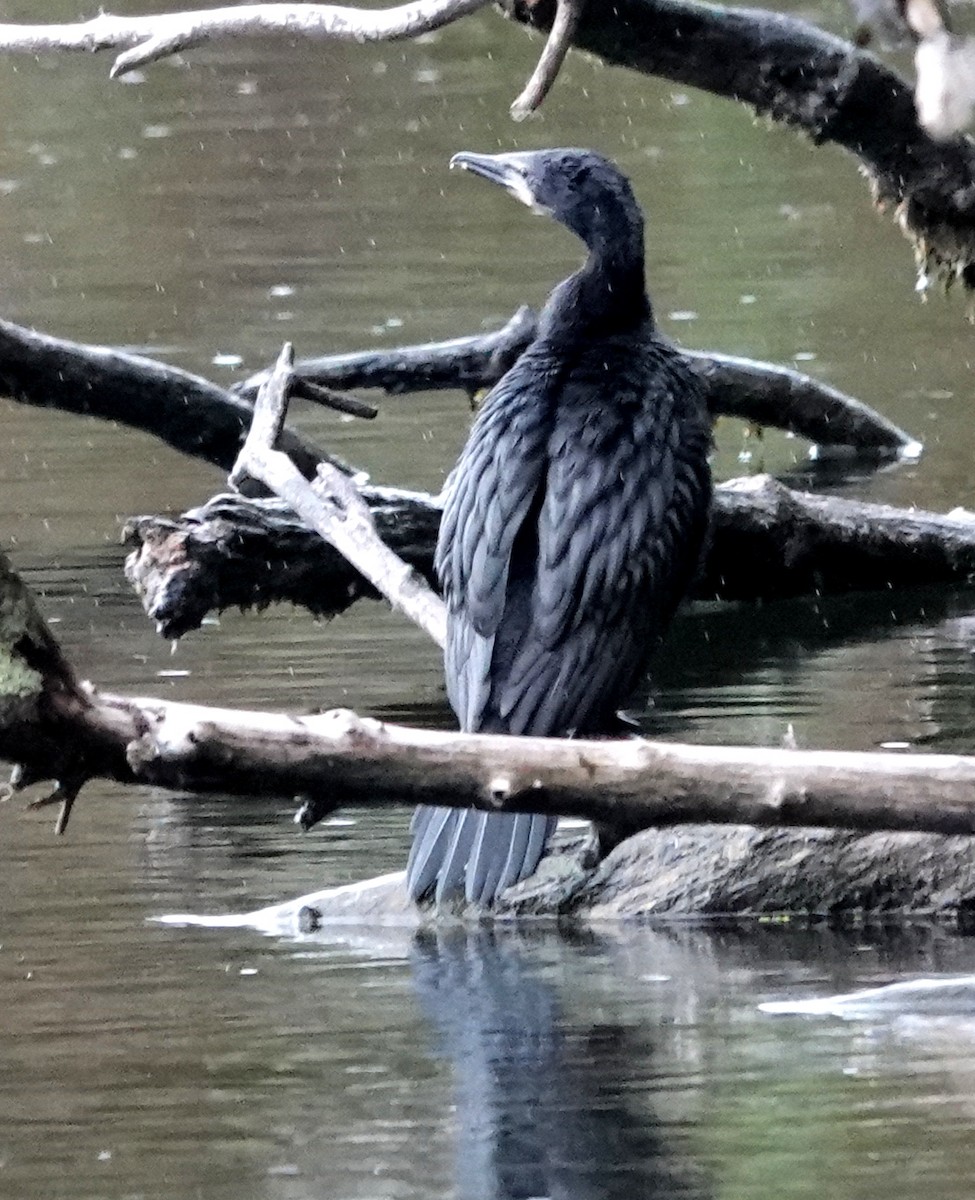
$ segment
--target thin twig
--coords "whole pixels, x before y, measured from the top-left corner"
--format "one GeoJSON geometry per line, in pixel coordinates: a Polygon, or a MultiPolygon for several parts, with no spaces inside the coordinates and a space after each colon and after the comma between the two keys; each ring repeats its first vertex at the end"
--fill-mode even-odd
{"type": "Polygon", "coordinates": [[[56,836],[62,836],[66,830],[74,804],[86,780],[86,777],[76,777],[72,779],[59,781],[53,792],[43,797],[36,799],[29,804],[28,808],[33,810],[56,804],[60,805],[54,831],[56,836]]]}
{"type": "Polygon", "coordinates": [[[552,87],[572,43],[585,0],[558,0],[557,12],[548,38],[535,70],[521,93],[510,106],[510,115],[517,121],[522,121],[538,109],[552,87]]]}
{"type": "Polygon", "coordinates": [[[344,414],[367,420],[374,420],[378,414],[377,408],[345,392],[338,391],[306,380],[296,375],[293,380],[292,393],[295,397],[306,399],[344,414]]]}

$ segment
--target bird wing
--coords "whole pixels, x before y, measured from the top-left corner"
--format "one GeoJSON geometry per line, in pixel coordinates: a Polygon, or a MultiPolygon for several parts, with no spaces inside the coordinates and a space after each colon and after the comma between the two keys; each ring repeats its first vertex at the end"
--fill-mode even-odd
{"type": "Polygon", "coordinates": [[[504,620],[513,548],[544,483],[546,450],[557,378],[547,357],[528,351],[486,397],[461,456],[445,487],[446,499],[435,559],[449,613],[446,665],[447,693],[463,730],[478,729],[490,692],[495,637],[504,620]]]}
{"type": "MultiPolygon", "coordinates": [[[[532,516],[544,481],[546,445],[551,425],[551,401],[558,379],[547,356],[528,350],[485,399],[457,465],[448,480],[435,564],[449,612],[444,671],[448,696],[463,730],[483,729],[490,695],[497,636],[510,615],[511,567],[526,559],[515,547],[520,535],[535,525],[532,516]]],[[[416,900],[433,890],[437,902],[463,891],[469,901],[490,903],[498,892],[533,871],[555,822],[549,818],[525,814],[493,814],[420,805],[414,816],[412,846],[407,866],[407,888],[416,900]]]]}
{"type": "MultiPolygon", "coordinates": [[[[711,497],[706,454],[710,435],[697,402],[696,383],[674,354],[649,362],[643,370],[610,362],[604,347],[594,371],[578,366],[562,387],[556,420],[547,444],[547,473],[537,523],[537,546],[525,548],[537,561],[531,588],[513,608],[519,636],[506,639],[503,622],[496,633],[491,705],[509,732],[553,735],[600,728],[633,687],[697,567],[711,497]],[[611,396],[599,378],[614,380],[611,396]],[[510,646],[508,661],[499,662],[499,652],[510,646]]],[[[519,563],[511,562],[509,577],[520,579],[519,563]]]]}
{"type": "MultiPolygon", "coordinates": [[[[446,662],[447,692],[463,729],[549,735],[599,729],[633,685],[695,569],[706,525],[710,493],[707,459],[709,432],[699,410],[695,383],[672,355],[661,363],[610,363],[603,347],[593,371],[576,369],[563,381],[550,372],[541,388],[536,364],[522,372],[527,354],[489,396],[449,484],[436,561],[449,611],[446,662]]],[[[424,807],[417,810],[406,881],[417,899],[435,887],[436,902],[463,889],[469,901],[490,902],[498,892],[532,872],[555,821],[529,814],[494,814],[424,807]]]]}

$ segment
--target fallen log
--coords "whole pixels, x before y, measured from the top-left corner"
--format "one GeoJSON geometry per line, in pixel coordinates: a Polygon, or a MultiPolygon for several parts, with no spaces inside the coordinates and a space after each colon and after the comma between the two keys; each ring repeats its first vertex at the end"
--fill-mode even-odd
{"type": "MultiPolygon", "coordinates": [[[[975,829],[975,759],[951,756],[884,754],[858,755],[697,747],[636,741],[584,742],[430,733],[364,720],[342,710],[313,717],[245,713],[105,693],[79,681],[16,575],[0,558],[0,758],[15,762],[11,791],[54,780],[53,791],[34,804],[61,803],[56,830],[63,833],[74,800],[87,780],[106,777],[131,785],[154,783],[185,793],[217,792],[231,796],[301,795],[306,826],[339,803],[477,800],[492,807],[576,801],[574,811],[669,825],[629,836],[598,866],[586,846],[560,837],[534,877],[505,894],[498,915],[568,915],[582,921],[658,915],[801,911],[838,918],[922,911],[968,915],[975,890],[975,842],[969,837],[906,833],[859,834],[833,829],[669,824],[695,814],[776,823],[834,818],[858,827],[869,820],[913,829],[975,829]]],[[[295,914],[296,930],[323,920],[413,920],[400,876],[308,897],[295,914]]]]}
{"type": "MultiPolygon", "coordinates": [[[[765,475],[726,482],[715,489],[710,546],[691,594],[694,599],[766,600],[938,583],[964,583],[975,575],[975,521],[969,513],[936,514],[796,491],[765,475]]],[[[220,495],[177,518],[142,516],[129,521],[124,535],[133,549],[126,560],[125,573],[163,637],[174,638],[199,627],[207,613],[232,607],[261,608],[274,601],[291,602],[324,617],[336,615],[361,598],[377,598],[377,591],[282,502],[220,495]]],[[[360,489],[382,541],[436,588],[432,558],[441,514],[438,500],[424,493],[364,486],[360,489]]]]}
{"type": "Polygon", "coordinates": [[[975,834],[975,758],[955,755],[838,752],[682,745],[642,740],[577,740],[443,732],[407,728],[361,717],[344,710],[305,716],[249,712],[104,693],[77,678],[23,584],[5,559],[0,558],[0,756],[20,764],[16,786],[50,780],[78,789],[86,778],[99,777],[232,795],[309,796],[303,819],[307,826],[340,804],[424,803],[500,811],[529,811],[587,818],[631,834],[643,828],[705,821],[709,823],[923,831],[944,834],[975,834]]]}
{"type": "MultiPolygon", "coordinates": [[[[326,618],[340,614],[362,597],[378,599],[380,595],[338,551],[323,541],[284,503],[275,499],[259,501],[223,493],[175,519],[157,516],[137,517],[127,523],[123,536],[135,548],[126,558],[125,575],[138,593],[145,611],[165,638],[177,638],[199,626],[208,612],[232,607],[261,609],[274,602],[292,602],[326,618]]],[[[433,551],[441,516],[440,507],[429,495],[367,486],[359,488],[380,537],[406,563],[434,585],[433,551]]]]}
{"type": "MultiPolygon", "coordinates": [[[[718,353],[684,350],[685,355],[702,380],[711,416],[732,416],[753,424],[784,429],[821,447],[841,447],[869,457],[917,457],[922,445],[870,406],[800,372],[782,366],[718,353]]],[[[537,315],[524,305],[498,331],[447,341],[375,351],[341,354],[298,360],[294,369],[298,376],[314,384],[338,388],[377,388],[389,395],[403,395],[422,390],[461,388],[473,399],[477,392],[494,385],[535,337],[537,315]]],[[[235,393],[252,400],[269,373],[264,369],[235,387],[235,393]]]]}
{"type": "MultiPolygon", "coordinates": [[[[816,587],[829,591],[910,581],[955,581],[970,573],[966,522],[852,506],[850,501],[802,499],[770,483],[719,488],[711,560],[697,594],[739,599],[797,595],[816,587]],[[879,535],[869,523],[885,513],[885,528],[879,535]]],[[[327,616],[342,611],[361,596],[377,594],[369,583],[274,500],[261,504],[220,496],[176,521],[145,516],[130,523],[128,535],[138,548],[126,567],[149,615],[169,638],[196,628],[209,610],[290,600],[327,616]]],[[[126,352],[73,343],[0,321],[0,386],[18,401],[119,421],[151,433],[176,448],[229,470],[239,454],[254,410],[246,400],[187,372],[126,352]]],[[[783,368],[700,354],[693,359],[705,378],[714,409],[769,423],[802,426],[811,435],[875,450],[910,452],[910,438],[867,407],[783,368]]],[[[413,388],[456,386],[472,391],[498,378],[523,349],[534,329],[534,314],[523,308],[498,333],[368,355],[342,355],[318,361],[304,375],[312,383],[334,387],[380,386],[393,393],[413,388]]],[[[363,486],[360,491],[383,540],[411,567],[432,583],[432,555],[440,515],[435,498],[402,490],[363,486]]],[[[305,478],[313,478],[324,461],[351,475],[354,469],[285,428],[277,443],[305,478]]]]}

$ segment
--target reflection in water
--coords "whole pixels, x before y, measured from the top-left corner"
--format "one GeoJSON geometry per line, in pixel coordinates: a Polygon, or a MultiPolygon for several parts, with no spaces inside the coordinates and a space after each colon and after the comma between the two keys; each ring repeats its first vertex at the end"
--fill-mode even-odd
{"type": "MultiPolygon", "coordinates": [[[[407,814],[370,814],[299,837],[288,806],[92,785],[64,844],[52,845],[48,821],[3,806],[0,866],[0,1196],[178,1200],[330,1200],[334,1198],[633,1197],[720,1194],[724,1200],[970,1199],[975,1192],[975,1118],[945,1101],[975,1092],[973,1040],[878,1039],[877,1026],[762,1015],[760,1001],[836,993],[915,976],[975,971],[971,942],[934,935],[834,935],[778,926],[747,942],[711,930],[667,939],[630,926],[591,948],[479,931],[430,934],[412,948],[416,989],[455,1077],[429,1070],[403,964],[408,933],[347,936],[346,948],[257,938],[250,930],[164,930],[143,922],[161,911],[240,909],[392,869],[405,858],[407,814]],[[459,1111],[455,1145],[442,1134],[452,1097],[459,1111]]],[[[649,212],[651,276],[665,329],[692,345],[786,362],[799,352],[818,376],[873,403],[927,444],[922,462],[853,478],[848,465],[809,463],[802,442],[771,431],[759,443],[727,420],[717,428],[716,476],[763,468],[781,475],[796,461],[813,488],[943,510],[971,501],[970,333],[958,305],[916,304],[910,250],[890,224],[870,217],[855,165],[785,134],[758,131],[739,107],[569,56],[554,107],[532,128],[510,126],[506,106],[538,56],[531,41],[489,12],[413,46],[225,44],[120,89],[98,57],[24,60],[0,75],[9,127],[0,147],[4,316],[72,338],[137,345],[227,383],[271,360],[285,337],[303,354],[431,340],[496,326],[578,262],[575,243],[553,226],[509,237],[510,213],[446,173],[459,144],[486,148],[587,143],[619,159],[649,212]]],[[[363,605],[324,630],[290,608],[222,616],[169,653],[122,581],[118,526],[126,514],[192,507],[224,484],[216,473],[129,430],[0,401],[0,526],[79,670],[109,690],[292,711],[334,705],[431,726],[448,722],[439,657],[422,637],[377,605],[363,605]]],[[[972,749],[972,600],[963,594],[893,595],[691,612],[658,665],[653,730],[707,741],[775,743],[791,720],[802,745],[867,747],[889,739],[972,749]]],[[[470,424],[465,397],[437,393],[385,401],[370,425],[298,406],[298,428],[383,481],[439,490],[470,424]]],[[[75,18],[78,0],[15,1],[6,19],[75,18]]]]}
{"type": "Polygon", "coordinates": [[[645,1077],[647,1048],[635,1031],[620,1024],[566,1025],[554,987],[537,976],[505,930],[452,928],[419,933],[412,949],[414,981],[423,1010],[438,1029],[440,1053],[452,1059],[456,1084],[458,1200],[528,1200],[537,1196],[573,1200],[633,1200],[637,1197],[703,1196],[707,1193],[690,1183],[691,1170],[677,1160],[651,1113],[630,1108],[625,1078],[637,1061],[645,1077]]]}

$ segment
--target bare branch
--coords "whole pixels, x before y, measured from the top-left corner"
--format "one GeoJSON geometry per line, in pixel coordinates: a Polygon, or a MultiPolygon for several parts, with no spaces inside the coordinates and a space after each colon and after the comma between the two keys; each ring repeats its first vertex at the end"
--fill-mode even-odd
{"type": "Polygon", "coordinates": [[[684,351],[705,384],[708,407],[713,416],[732,416],[758,425],[783,429],[807,439],[820,448],[844,449],[868,457],[909,459],[919,457],[923,445],[869,405],[803,373],[784,366],[733,356],[701,351],[684,351]]]}
{"type": "Polygon", "coordinates": [[[490,0],[418,0],[389,9],[373,10],[332,5],[269,3],[137,17],[119,17],[104,13],[86,22],[66,24],[0,24],[0,51],[35,54],[48,51],[95,51],[126,48],[116,59],[110,74],[116,78],[138,67],[205,43],[252,35],[298,37],[310,39],[373,42],[410,39],[445,26],[485,6],[490,0]]]}
{"type": "MultiPolygon", "coordinates": [[[[164,363],[116,349],[77,343],[40,333],[0,319],[0,391],[19,402],[114,421],[157,437],[176,450],[212,463],[225,472],[230,469],[242,445],[253,414],[252,403],[203,378],[164,363]]],[[[349,471],[345,464],[287,428],[279,444],[307,478],[312,478],[323,458],[349,471]]]]}
{"type": "Polygon", "coordinates": [[[293,395],[304,398],[340,413],[368,420],[375,419],[378,415],[378,409],[345,392],[321,386],[303,379],[296,375],[293,381],[293,395]]]}
{"type": "MultiPolygon", "coordinates": [[[[705,384],[707,405],[713,416],[729,415],[760,425],[786,429],[822,447],[845,447],[870,458],[917,457],[921,444],[871,406],[805,374],[780,365],[704,351],[684,351],[705,384]]],[[[302,380],[330,387],[380,389],[394,396],[425,390],[461,387],[471,395],[496,383],[532,340],[537,329],[536,314],[526,306],[519,309],[502,328],[491,333],[386,350],[346,353],[297,361],[295,371],[302,380]]],[[[237,394],[251,399],[268,373],[262,370],[236,387],[237,394]]]]}
{"type": "Polygon", "coordinates": [[[975,758],[949,755],[816,752],[760,748],[687,746],[638,740],[598,741],[437,732],[395,726],[343,711],[307,716],[246,712],[104,694],[78,681],[21,580],[0,555],[0,756],[23,764],[16,785],[53,779],[63,784],[59,800],[74,798],[83,779],[104,777],[228,795],[322,796],[320,804],[422,802],[499,811],[532,811],[588,817],[624,830],[697,821],[772,826],[807,826],[975,834],[975,758]]]}
{"type": "MultiPolygon", "coordinates": [[[[765,475],[725,482],[715,490],[709,548],[690,595],[698,600],[767,600],[968,581],[975,573],[975,519],[964,513],[939,514],[793,490],[765,475]]],[[[251,501],[221,494],[179,518],[143,516],[130,522],[127,541],[135,547],[126,562],[126,574],[163,637],[172,639],[198,628],[208,611],[291,603],[328,617],[345,611],[360,598],[376,595],[360,574],[279,501],[251,501]]],[[[366,485],[360,491],[383,541],[436,587],[433,558],[440,517],[439,500],[424,493],[366,485]]]]}
{"type": "MultiPolygon", "coordinates": [[[[623,842],[591,875],[572,849],[504,899],[506,912],[564,913],[569,895],[574,916],[612,917],[666,911],[698,912],[950,908],[972,889],[975,818],[975,759],[936,755],[856,754],[691,746],[636,741],[602,742],[435,733],[382,724],[342,711],[315,716],[251,713],[104,694],[77,680],[22,583],[0,555],[0,757],[17,762],[10,790],[56,779],[56,798],[69,802],[85,779],[103,778],[234,797],[303,795],[316,818],[343,802],[477,804],[490,809],[523,807],[607,819],[626,830],[692,821],[749,823],[732,827],[683,825],[678,833],[644,833],[623,842]],[[917,833],[862,837],[831,829],[809,829],[815,823],[846,828],[909,829],[917,833]],[[927,830],[970,835],[931,839],[920,834],[927,830]],[[674,870],[676,844],[681,870],[674,870]]],[[[335,903],[323,895],[305,901],[346,916],[411,911],[401,885],[389,878],[335,903]]]]}
{"type": "Polygon", "coordinates": [[[497,811],[527,811],[587,818],[631,833],[646,828],[698,822],[729,824],[975,834],[975,758],[955,755],[811,751],[675,744],[640,740],[600,741],[439,732],[389,724],[341,710],[306,716],[250,712],[107,695],[90,690],[70,735],[115,742],[120,777],[185,790],[243,795],[322,794],[326,801],[318,815],[341,804],[423,803],[497,811]]]}
{"type": "MultiPolygon", "coordinates": [[[[616,0],[611,4],[586,4],[573,43],[607,62],[712,92],[753,106],[758,113],[808,134],[816,143],[835,142],[857,157],[865,168],[878,204],[890,210],[915,249],[922,282],[959,280],[965,288],[975,288],[975,144],[961,136],[937,140],[919,122],[912,86],[876,57],[789,14],[676,0],[616,0]]],[[[549,29],[556,18],[555,0],[498,0],[503,10],[539,31],[549,29]]]]}
{"type": "Polygon", "coordinates": [[[556,78],[571,45],[585,0],[558,0],[557,12],[544,48],[534,72],[522,92],[510,106],[510,114],[516,121],[522,121],[537,110],[547,95],[556,78]]]}
{"type": "MultiPolygon", "coordinates": [[[[262,370],[229,393],[216,384],[163,363],[121,351],[71,342],[0,320],[0,388],[19,402],[101,417],[146,430],[181,451],[201,457],[229,471],[253,414],[250,405],[269,372],[262,370]]],[[[885,458],[915,455],[920,443],[873,408],[821,382],[786,367],[700,351],[685,352],[703,378],[712,415],[731,415],[759,424],[785,428],[821,446],[846,446],[866,455],[885,458]]],[[[495,332],[428,344],[329,356],[298,361],[293,394],[323,402],[308,384],[330,388],[326,405],[369,419],[374,410],[355,397],[340,395],[331,389],[376,388],[394,396],[427,389],[461,388],[471,395],[494,384],[530,343],[536,330],[536,315],[526,306],[495,332]]],[[[314,477],[318,462],[326,458],[350,474],[353,468],[287,429],[281,445],[308,479],[314,477]]]]}
{"type": "Polygon", "coordinates": [[[274,369],[260,389],[256,403],[253,424],[230,477],[230,483],[244,493],[248,476],[257,480],[290,505],[324,540],[337,549],[382,595],[429,634],[442,647],[447,633],[444,605],[421,576],[383,543],[377,532],[368,507],[350,479],[329,463],[321,463],[315,485],[310,485],[284,453],[273,448],[285,421],[289,392],[293,379],[293,350],[289,344],[284,347],[274,369]]]}

